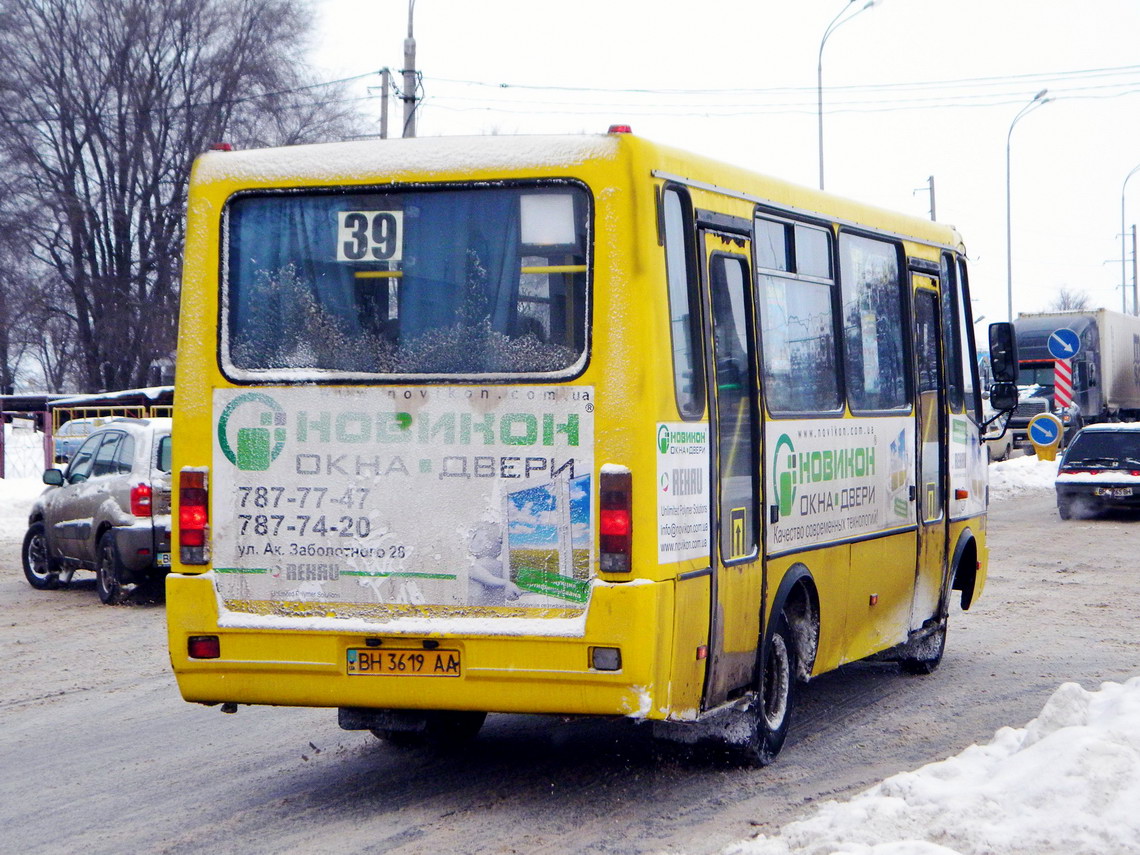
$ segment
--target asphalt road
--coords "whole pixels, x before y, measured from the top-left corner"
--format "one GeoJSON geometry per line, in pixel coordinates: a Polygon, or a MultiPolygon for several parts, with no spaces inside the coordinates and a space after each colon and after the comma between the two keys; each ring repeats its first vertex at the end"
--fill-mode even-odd
{"type": "Polygon", "coordinates": [[[1031,720],[1058,684],[1074,680],[1088,688],[1140,674],[1137,605],[1140,600],[1140,516],[1060,523],[1048,492],[997,501],[992,507],[990,580],[981,602],[967,614],[954,610],[943,667],[927,677],[904,677],[894,665],[856,664],[815,680],[802,690],[790,738],[776,764],[762,770],[733,767],[653,742],[646,728],[621,720],[563,720],[549,717],[493,716],[471,747],[452,753],[394,748],[365,734],[338,730],[335,711],[243,707],[234,716],[182,702],[168,667],[161,603],[102,607],[89,576],[66,591],[36,592],[21,577],[17,543],[0,542],[0,662],[0,851],[18,853],[418,853],[708,853],[806,814],[817,801],[851,794],[891,774],[951,755],[1007,726],[1031,720]]]}

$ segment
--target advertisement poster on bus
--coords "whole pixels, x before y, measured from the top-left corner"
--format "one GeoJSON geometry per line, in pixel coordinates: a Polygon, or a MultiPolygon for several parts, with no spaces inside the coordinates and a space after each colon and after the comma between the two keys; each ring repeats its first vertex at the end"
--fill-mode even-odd
{"type": "Polygon", "coordinates": [[[776,506],[777,512],[769,517],[766,533],[768,551],[777,553],[874,533],[915,523],[914,503],[910,499],[910,488],[913,483],[914,419],[909,417],[863,419],[769,421],[765,435],[768,506],[776,506]]]}
{"type": "Polygon", "coordinates": [[[665,563],[693,560],[708,562],[710,553],[710,487],[709,428],[707,424],[679,422],[657,425],[657,499],[658,562],[665,563]]]}
{"type": "Polygon", "coordinates": [[[588,387],[412,387],[355,389],[308,387],[256,390],[227,389],[215,391],[210,523],[218,594],[231,610],[329,616],[385,613],[385,607],[432,607],[432,614],[576,614],[586,608],[593,562],[593,390],[588,387]]]}

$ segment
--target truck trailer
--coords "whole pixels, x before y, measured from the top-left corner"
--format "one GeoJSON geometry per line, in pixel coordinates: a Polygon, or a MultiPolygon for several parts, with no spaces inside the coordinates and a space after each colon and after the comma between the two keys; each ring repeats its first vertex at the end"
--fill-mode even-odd
{"type": "Polygon", "coordinates": [[[1065,429],[1065,441],[1085,424],[1112,421],[1134,421],[1140,418],[1140,318],[1103,309],[1021,314],[1014,322],[1019,362],[1019,404],[1010,417],[1008,429],[1012,431],[1015,446],[1028,446],[1027,428],[1030,420],[1040,413],[1051,412],[1061,419],[1065,429]],[[1066,354],[1072,376],[1071,403],[1057,400],[1055,377],[1059,357],[1066,354]],[[1074,335],[1056,334],[1061,330],[1069,330],[1074,335]]]}

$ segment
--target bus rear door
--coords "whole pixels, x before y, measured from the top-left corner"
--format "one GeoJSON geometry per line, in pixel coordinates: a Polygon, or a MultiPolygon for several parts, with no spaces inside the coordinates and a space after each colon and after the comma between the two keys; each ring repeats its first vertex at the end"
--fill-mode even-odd
{"type": "Polygon", "coordinates": [[[938,294],[933,288],[936,280],[913,273],[917,370],[917,397],[916,416],[918,501],[917,505],[918,541],[915,590],[911,618],[911,629],[917,629],[938,610],[946,569],[947,530],[946,473],[946,430],[947,410],[941,373],[942,368],[938,294]]]}
{"type": "Polygon", "coordinates": [[[709,416],[713,462],[711,515],[712,575],[709,658],[704,695],[705,709],[714,707],[753,684],[759,640],[763,574],[759,548],[759,517],[760,439],[757,404],[755,315],[750,265],[749,222],[738,225],[726,222],[702,228],[700,244],[704,258],[704,301],[707,306],[705,336],[709,383],[709,416]]]}

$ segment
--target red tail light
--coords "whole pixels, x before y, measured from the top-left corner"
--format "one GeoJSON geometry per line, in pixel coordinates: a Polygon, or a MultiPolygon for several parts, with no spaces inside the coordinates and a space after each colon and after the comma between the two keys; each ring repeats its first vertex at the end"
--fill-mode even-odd
{"type": "Polygon", "coordinates": [[[208,562],[208,524],[209,520],[208,507],[209,502],[207,474],[205,470],[185,468],[180,472],[179,493],[179,530],[178,534],[181,560],[185,564],[204,564],[208,562]]]}
{"type": "Polygon", "coordinates": [[[614,471],[602,471],[600,478],[600,569],[604,572],[631,572],[632,520],[632,477],[630,471],[613,467],[614,471]]]}
{"type": "Polygon", "coordinates": [[[130,507],[131,513],[135,516],[152,516],[152,491],[150,485],[144,483],[140,483],[131,487],[130,496],[130,507]]]}
{"type": "Polygon", "coordinates": [[[188,654],[190,658],[197,659],[215,659],[220,657],[220,640],[218,636],[210,635],[204,636],[190,636],[188,639],[188,654]]]}

